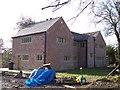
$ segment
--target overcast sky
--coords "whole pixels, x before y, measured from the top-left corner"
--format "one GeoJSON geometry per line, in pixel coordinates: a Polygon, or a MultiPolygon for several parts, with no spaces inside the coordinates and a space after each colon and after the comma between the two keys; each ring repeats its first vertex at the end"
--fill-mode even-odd
{"type": "MultiPolygon", "coordinates": [[[[60,17],[62,16],[66,22],[71,31],[77,32],[80,33],[85,33],[95,31],[101,30],[103,28],[98,28],[96,30],[94,26],[90,27],[91,25],[89,21],[88,14],[86,14],[87,12],[87,10],[82,14],[80,16],[74,23],[74,24],[71,25],[71,22],[67,22],[67,20],[68,20],[76,14],[77,7],[74,6],[76,6],[76,2],[71,2],[71,4],[64,6],[65,7],[59,10],[54,13],[50,12],[53,10],[51,9],[49,9],[41,10],[42,7],[46,6],[50,3],[49,0],[1,0],[0,3],[0,26],[1,28],[0,32],[0,36],[4,41],[6,47],[11,47],[11,45],[10,41],[12,36],[16,34],[17,30],[13,29],[16,27],[16,23],[19,19],[21,15],[25,16],[30,17],[34,20],[37,21],[46,20],[48,18],[60,17]]],[[[108,45],[109,44],[114,44],[116,39],[114,37],[110,38],[105,38],[104,36],[104,38],[108,45]]],[[[73,1],[75,0],[71,0],[73,1]]]]}

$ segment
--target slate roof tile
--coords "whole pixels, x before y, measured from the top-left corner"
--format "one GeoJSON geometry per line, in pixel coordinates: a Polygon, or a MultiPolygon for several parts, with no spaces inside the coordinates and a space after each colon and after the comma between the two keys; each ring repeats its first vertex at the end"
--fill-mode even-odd
{"type": "Polygon", "coordinates": [[[39,22],[30,26],[23,29],[19,30],[15,36],[12,37],[15,37],[23,36],[27,35],[39,33],[47,31],[52,25],[60,19],[60,17],[56,18],[55,18],[48,20],[39,22]]]}

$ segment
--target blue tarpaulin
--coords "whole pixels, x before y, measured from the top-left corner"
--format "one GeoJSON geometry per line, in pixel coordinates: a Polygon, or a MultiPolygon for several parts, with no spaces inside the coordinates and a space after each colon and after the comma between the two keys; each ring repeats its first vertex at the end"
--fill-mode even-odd
{"type": "Polygon", "coordinates": [[[29,77],[30,78],[26,80],[25,83],[27,86],[31,87],[38,86],[38,85],[50,83],[53,79],[55,75],[55,71],[51,68],[50,69],[46,68],[39,68],[34,70],[33,70],[29,77]]]}

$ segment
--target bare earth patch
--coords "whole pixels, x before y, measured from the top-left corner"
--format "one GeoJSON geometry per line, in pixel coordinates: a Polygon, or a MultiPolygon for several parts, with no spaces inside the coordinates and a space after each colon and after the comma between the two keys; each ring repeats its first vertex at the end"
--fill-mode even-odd
{"type": "MultiPolygon", "coordinates": [[[[90,81],[85,84],[86,85],[74,84],[69,84],[65,85],[65,84],[56,83],[55,81],[50,83],[51,84],[41,85],[37,87],[33,87],[36,88],[78,88],[76,89],[83,88],[87,88],[85,89],[90,88],[101,88],[108,89],[106,88],[112,89],[110,88],[117,90],[115,89],[119,90],[120,86],[120,83],[118,82],[112,82],[108,80],[104,79],[100,79],[95,81],[90,81]]],[[[30,88],[28,87],[24,84],[26,79],[21,79],[15,78],[12,76],[2,76],[2,81],[0,81],[2,86],[2,88],[30,88]]]]}

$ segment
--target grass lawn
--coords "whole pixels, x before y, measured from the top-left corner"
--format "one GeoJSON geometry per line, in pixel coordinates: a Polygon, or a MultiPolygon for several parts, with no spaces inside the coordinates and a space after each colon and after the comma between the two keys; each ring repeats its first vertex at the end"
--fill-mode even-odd
{"type": "Polygon", "coordinates": [[[0,66],[2,66],[2,60],[0,58],[0,66]]]}
{"type": "MultiPolygon", "coordinates": [[[[84,68],[82,71],[82,75],[87,78],[94,80],[101,79],[99,78],[103,78],[112,70],[108,69],[92,69],[84,68]]],[[[80,70],[71,70],[71,71],[57,72],[56,73],[57,76],[73,76],[77,77],[81,75],[81,74],[80,70]]]]}
{"type": "MultiPolygon", "coordinates": [[[[108,69],[88,69],[86,68],[82,70],[82,74],[85,75],[92,75],[95,76],[93,75],[98,76],[105,76],[112,70],[108,69]]],[[[66,75],[69,76],[67,75],[72,76],[77,76],[81,75],[81,74],[80,70],[71,70],[71,71],[57,72],[57,75],[61,75],[62,76],[66,75]]]]}

